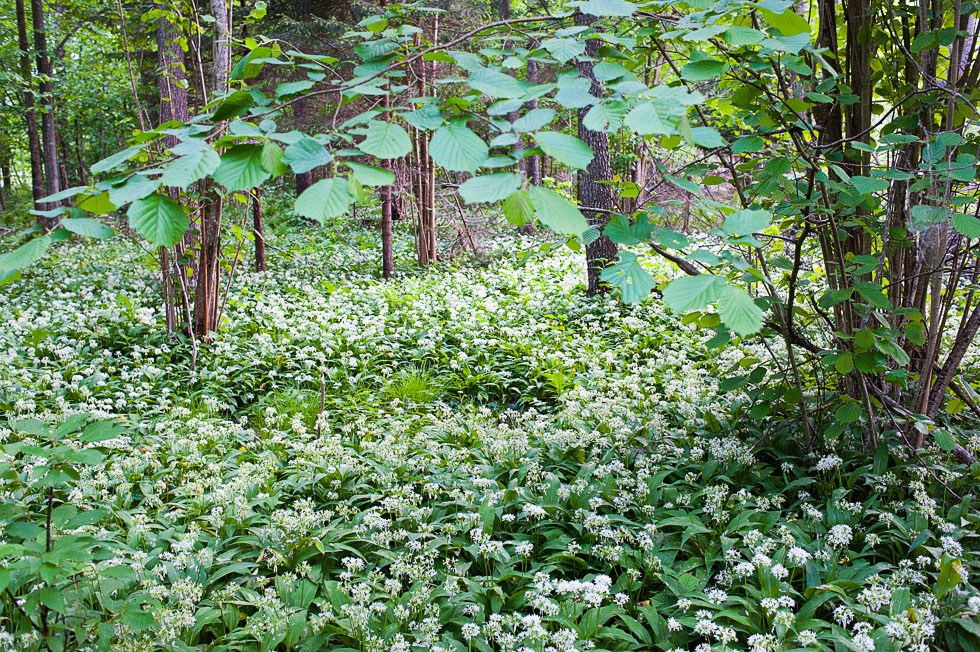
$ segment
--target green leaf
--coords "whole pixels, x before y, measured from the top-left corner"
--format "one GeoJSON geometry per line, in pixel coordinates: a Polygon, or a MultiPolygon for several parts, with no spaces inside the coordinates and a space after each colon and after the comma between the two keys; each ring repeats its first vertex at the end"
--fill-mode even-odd
{"type": "Polygon", "coordinates": [[[717,130],[711,127],[696,127],[691,129],[691,140],[696,144],[702,147],[710,149],[725,147],[729,143],[721,136],[717,130]]]}
{"type": "Polygon", "coordinates": [[[345,165],[349,167],[357,180],[364,186],[376,187],[393,185],[396,179],[394,174],[387,170],[372,166],[365,165],[350,161],[345,161],[345,165]]]}
{"type": "Polygon", "coordinates": [[[957,232],[968,238],[976,238],[980,237],[980,220],[971,215],[962,213],[954,213],[952,217],[952,225],[957,232]]]}
{"type": "Polygon", "coordinates": [[[867,281],[862,281],[854,283],[854,288],[869,304],[882,309],[892,309],[891,301],[885,295],[883,289],[879,284],[867,281]]]}
{"type": "Polygon", "coordinates": [[[603,234],[615,243],[630,246],[634,246],[648,240],[651,236],[652,225],[650,224],[646,213],[639,213],[635,224],[630,224],[629,218],[624,215],[614,215],[603,229],[603,234]]]}
{"type": "Polygon", "coordinates": [[[489,150],[485,142],[473,132],[462,124],[455,123],[444,126],[437,130],[430,140],[429,149],[430,155],[437,164],[448,170],[455,171],[473,172],[483,164],[489,154],[489,150]]]}
{"type": "Polygon", "coordinates": [[[526,93],[528,85],[509,75],[480,66],[472,69],[468,81],[469,86],[483,94],[493,98],[517,99],[521,97],[526,93]]]}
{"type": "Polygon", "coordinates": [[[100,239],[104,239],[112,237],[115,233],[113,229],[92,218],[79,217],[81,218],[64,218],[61,222],[61,226],[74,233],[84,236],[100,239]]]}
{"type": "Polygon", "coordinates": [[[538,132],[535,136],[536,142],[547,155],[571,167],[585,170],[594,157],[593,150],[587,145],[576,137],[556,132],[538,132]]]}
{"type": "Polygon", "coordinates": [[[863,176],[853,176],[850,180],[851,184],[855,187],[858,192],[865,195],[884,191],[888,188],[889,184],[888,180],[867,177],[863,176]]]}
{"type": "Polygon", "coordinates": [[[411,140],[406,130],[398,124],[373,120],[368,123],[366,136],[357,147],[362,151],[379,159],[392,159],[404,157],[412,148],[411,140]]]}
{"type": "Polygon", "coordinates": [[[213,174],[214,180],[231,192],[249,190],[259,186],[270,177],[270,173],[264,168],[262,161],[263,146],[256,144],[239,144],[231,147],[220,156],[220,164],[213,174]]]}
{"type": "Polygon", "coordinates": [[[620,252],[619,257],[619,262],[605,268],[600,274],[600,278],[612,287],[616,287],[620,289],[623,300],[629,303],[638,303],[649,297],[651,291],[656,288],[657,284],[653,277],[643,268],[634,252],[620,252]]]}
{"type": "Polygon", "coordinates": [[[53,241],[50,235],[42,235],[24,243],[17,248],[0,258],[0,279],[4,279],[15,271],[27,268],[41,257],[53,241]]]}
{"type": "Polygon", "coordinates": [[[426,105],[413,112],[402,113],[400,116],[411,125],[418,129],[430,131],[439,128],[443,123],[443,118],[440,109],[434,105],[426,105]]]}
{"type": "Polygon", "coordinates": [[[516,191],[520,189],[523,178],[520,173],[496,173],[490,175],[470,178],[460,186],[459,193],[467,204],[501,201],[506,199],[516,191]]]}
{"type": "Polygon", "coordinates": [[[850,373],[854,367],[854,362],[853,357],[849,352],[838,356],[834,363],[834,366],[837,372],[843,375],[850,373]]]}
{"type": "Polygon", "coordinates": [[[318,142],[312,138],[305,137],[287,146],[281,162],[290,166],[296,174],[302,174],[329,163],[332,159],[331,153],[318,142]]]}
{"type": "Polygon", "coordinates": [[[537,218],[543,223],[556,232],[579,236],[588,228],[587,222],[578,208],[567,199],[558,193],[550,189],[532,185],[528,190],[537,218]]]}
{"type": "Polygon", "coordinates": [[[209,147],[189,154],[175,160],[168,165],[160,179],[162,185],[183,189],[213,173],[221,163],[221,159],[217,152],[209,147]]]}
{"type": "Polygon", "coordinates": [[[66,189],[41,198],[36,202],[41,204],[58,202],[65,199],[75,196],[83,191],[88,191],[90,186],[78,186],[66,189]]]}
{"type": "Polygon", "coordinates": [[[763,311],[756,304],[752,297],[747,293],[739,288],[727,286],[722,290],[718,305],[718,311],[723,321],[727,327],[744,337],[758,332],[763,324],[763,311]]]}
{"type": "Polygon", "coordinates": [[[103,215],[114,211],[116,206],[111,202],[108,191],[103,192],[80,197],[77,203],[78,208],[90,213],[97,215],[103,215]]]}
{"type": "Polygon", "coordinates": [[[242,90],[237,90],[228,95],[217,107],[213,113],[212,118],[215,122],[219,122],[239,116],[254,104],[254,98],[248,91],[242,90]]]}
{"type": "Polygon", "coordinates": [[[854,422],[860,419],[863,413],[863,411],[858,403],[848,401],[840,406],[835,412],[835,416],[838,421],[845,424],[854,422]]]}
{"type": "Polygon", "coordinates": [[[140,144],[128,148],[114,154],[99,161],[91,167],[91,173],[98,174],[113,169],[132,158],[144,148],[145,144],[140,144]]]}
{"type": "Polygon", "coordinates": [[[771,214],[766,210],[741,209],[733,213],[727,217],[721,229],[729,235],[740,236],[749,235],[764,230],[769,224],[771,220],[771,214]]]}
{"type": "Polygon", "coordinates": [[[520,226],[530,221],[533,217],[534,213],[534,209],[530,194],[522,189],[511,194],[504,202],[502,208],[503,212],[509,223],[515,226],[520,226]]]}
{"type": "Polygon", "coordinates": [[[596,104],[590,108],[583,119],[583,125],[591,131],[604,132],[617,128],[623,124],[623,120],[627,113],[628,106],[625,102],[617,101],[596,104]]]}
{"type": "Polygon", "coordinates": [[[180,205],[160,193],[154,193],[145,198],[133,202],[128,209],[127,214],[130,226],[138,233],[155,245],[169,247],[174,245],[181,240],[189,225],[187,217],[180,205]]]}
{"type": "Polygon", "coordinates": [[[595,16],[604,17],[627,17],[633,15],[638,6],[625,0],[588,0],[577,4],[582,13],[595,16]]]}
{"type": "Polygon", "coordinates": [[[313,87],[314,86],[314,82],[310,80],[300,80],[300,81],[280,83],[276,89],[276,97],[280,100],[286,97],[300,93],[313,87]]]}
{"type": "Polygon", "coordinates": [[[253,61],[267,58],[273,53],[272,48],[263,46],[254,49],[241,59],[232,70],[229,77],[234,80],[246,80],[257,76],[261,71],[265,63],[253,63],[253,61]]]}
{"type": "Polygon", "coordinates": [[[289,169],[286,164],[282,161],[284,154],[282,148],[275,143],[267,140],[263,145],[260,158],[263,168],[272,175],[273,179],[282,175],[289,169]]]}
{"type": "Polygon", "coordinates": [[[295,211],[298,215],[312,219],[322,224],[329,218],[339,217],[346,212],[353,199],[349,192],[347,180],[339,178],[329,178],[318,181],[303,192],[297,199],[295,203],[295,211]]]}
{"type": "Polygon", "coordinates": [[[742,137],[732,145],[731,151],[736,154],[747,153],[753,153],[759,151],[764,147],[765,143],[763,139],[757,136],[742,137]]]}
{"type": "MultiPolygon", "coordinates": [[[[112,204],[119,207],[129,203],[134,200],[143,198],[156,191],[161,185],[161,179],[152,180],[140,174],[135,174],[127,179],[124,183],[108,188],[109,199],[112,204]]],[[[215,167],[219,158],[215,154],[215,167]]]]}
{"type": "Polygon", "coordinates": [[[952,434],[947,430],[939,428],[933,431],[933,437],[938,447],[946,452],[950,452],[956,447],[957,443],[952,434]]]}
{"type": "Polygon", "coordinates": [[[725,72],[728,66],[725,62],[719,61],[714,59],[706,58],[686,64],[681,71],[681,78],[690,82],[697,82],[718,77],[725,72]]]}
{"type": "Polygon", "coordinates": [[[625,126],[640,135],[671,135],[676,133],[681,120],[686,112],[682,104],[662,101],[649,101],[638,105],[627,115],[624,121],[625,126]]]}
{"type": "Polygon", "coordinates": [[[694,276],[685,276],[674,280],[663,288],[663,297],[672,311],[678,313],[701,309],[718,299],[725,284],[721,277],[711,274],[702,274],[694,276]]]}
{"type": "Polygon", "coordinates": [[[53,611],[62,614],[66,613],[66,606],[63,592],[53,587],[44,587],[40,589],[40,599],[41,603],[53,611]]]}
{"type": "Polygon", "coordinates": [[[553,121],[556,114],[553,109],[532,109],[516,120],[512,124],[512,128],[515,132],[520,133],[528,132],[537,130],[549,124],[553,121]]]}
{"type": "Polygon", "coordinates": [[[750,27],[734,26],[726,29],[724,33],[724,38],[727,43],[733,46],[739,46],[756,45],[766,38],[765,34],[759,30],[750,27]]]}
{"type": "Polygon", "coordinates": [[[778,30],[785,36],[794,36],[798,34],[810,34],[810,24],[803,18],[790,9],[778,14],[766,9],[760,8],[759,11],[764,20],[778,30]]]}
{"type": "Polygon", "coordinates": [[[542,41],[542,46],[557,60],[562,64],[578,56],[582,55],[585,51],[586,45],[584,41],[574,38],[550,38],[542,41]]]}

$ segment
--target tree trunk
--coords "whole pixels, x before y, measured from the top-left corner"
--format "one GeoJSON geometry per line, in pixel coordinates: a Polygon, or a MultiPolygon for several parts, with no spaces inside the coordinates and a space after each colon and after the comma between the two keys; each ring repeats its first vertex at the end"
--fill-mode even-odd
{"type": "MultiPolygon", "coordinates": [[[[169,16],[164,16],[160,21],[157,32],[159,79],[159,119],[161,124],[171,121],[186,122],[189,118],[187,80],[187,75],[184,63],[184,53],[178,41],[180,36],[179,28],[170,21],[169,16]]],[[[167,136],[165,140],[167,147],[173,147],[178,142],[174,136],[167,136]]],[[[157,3],[157,9],[166,10],[167,4],[157,3]]]]}
{"type": "MultiPolygon", "coordinates": [[[[195,291],[194,324],[195,334],[200,338],[205,338],[209,332],[218,329],[220,271],[219,262],[221,249],[220,239],[223,205],[223,198],[214,187],[213,182],[203,184],[204,204],[199,212],[201,224],[199,259],[195,291]]],[[[225,0],[211,0],[211,12],[215,19],[213,49],[213,68],[212,83],[213,97],[227,92],[231,65],[231,5],[225,0]]]]}
{"type": "MultiPolygon", "coordinates": [[[[613,199],[608,185],[601,183],[612,179],[608,134],[587,129],[582,123],[588,108],[578,109],[578,137],[594,151],[594,157],[585,171],[579,173],[578,188],[578,198],[590,227],[601,230],[609,222],[609,214],[605,212],[613,208],[613,199]],[[587,210],[591,208],[601,210],[587,210]]],[[[588,295],[592,296],[605,292],[606,286],[599,279],[599,274],[618,253],[618,246],[603,234],[586,247],[588,295]]],[[[591,94],[597,97],[601,96],[601,88],[594,75],[594,61],[580,61],[575,64],[581,76],[591,80],[591,94]]],[[[588,39],[586,43],[585,58],[597,58],[600,43],[599,39],[588,39]]],[[[578,13],[574,20],[576,25],[592,25],[598,18],[578,13]]]]}
{"type": "Polygon", "coordinates": [[[253,226],[255,241],[255,270],[258,272],[263,272],[267,270],[266,262],[265,239],[262,218],[261,190],[257,188],[252,193],[251,199],[253,215],[253,226]]]}
{"type": "Polygon", "coordinates": [[[40,208],[37,201],[45,195],[41,151],[36,115],[34,93],[32,89],[32,68],[29,55],[30,47],[27,32],[25,7],[24,0],[16,0],[16,6],[18,33],[18,45],[21,51],[21,73],[25,86],[23,102],[31,169],[32,194],[35,204],[35,208],[40,208]]]}
{"type": "MultiPolygon", "coordinates": [[[[60,191],[60,173],[57,148],[57,141],[51,65],[47,50],[43,0],[31,0],[34,37],[36,67],[40,80],[40,99],[44,108],[41,119],[41,154],[45,172],[45,195],[51,195],[60,191]]],[[[57,204],[48,204],[49,208],[54,208],[57,204]]]]}

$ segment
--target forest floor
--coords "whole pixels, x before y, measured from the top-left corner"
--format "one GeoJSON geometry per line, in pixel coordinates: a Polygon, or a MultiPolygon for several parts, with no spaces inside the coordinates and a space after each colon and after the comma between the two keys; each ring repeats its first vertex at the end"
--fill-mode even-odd
{"type": "MultiPolygon", "coordinates": [[[[0,409],[12,418],[0,431],[10,469],[0,521],[6,541],[25,544],[42,533],[45,498],[30,483],[50,465],[18,444],[45,446],[52,428],[74,449],[97,450],[59,483],[52,534],[56,542],[94,536],[96,550],[59,589],[83,631],[122,650],[572,650],[871,649],[897,641],[956,649],[965,601],[977,592],[955,570],[972,567],[978,519],[933,482],[935,469],[954,484],[937,453],[928,453],[933,472],[885,446],[874,455],[856,455],[841,442],[820,442],[809,452],[793,428],[769,432],[744,391],[720,392],[719,381],[765,353],[760,342],[709,350],[704,331],[669,314],[659,300],[633,306],[583,296],[583,260],[565,249],[520,260],[512,254],[442,264],[428,272],[404,270],[390,283],[377,279],[374,232],[303,229],[273,239],[268,273],[252,273],[240,265],[224,311],[224,329],[202,344],[192,371],[190,342],[165,339],[151,264],[143,251],[125,244],[63,244],[19,283],[0,288],[0,409]],[[125,423],[104,437],[73,413],[125,423]]],[[[496,249],[535,248],[537,243],[499,237],[496,249]]],[[[399,239],[399,258],[412,254],[409,239],[399,239]]]]}

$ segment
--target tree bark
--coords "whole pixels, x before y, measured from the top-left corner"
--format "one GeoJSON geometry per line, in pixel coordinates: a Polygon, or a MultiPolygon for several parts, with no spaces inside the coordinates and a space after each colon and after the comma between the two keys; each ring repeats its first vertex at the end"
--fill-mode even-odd
{"type": "Polygon", "coordinates": [[[35,208],[41,208],[37,204],[38,200],[44,196],[44,179],[41,156],[41,149],[36,118],[35,99],[33,90],[32,69],[29,52],[30,48],[27,32],[25,7],[24,0],[16,0],[16,7],[18,34],[18,45],[21,52],[20,64],[21,72],[25,85],[23,102],[31,169],[32,194],[35,204],[35,208]]]}
{"type": "MultiPolygon", "coordinates": [[[[161,19],[157,29],[158,63],[159,71],[159,120],[161,124],[172,121],[186,122],[189,118],[187,79],[183,50],[178,41],[180,34],[179,29],[166,16],[161,19]]],[[[166,147],[173,147],[177,142],[176,137],[168,135],[165,139],[166,147]]],[[[157,2],[157,8],[164,10],[167,5],[157,2]]]]}
{"type": "Polygon", "coordinates": [[[255,270],[258,272],[263,272],[267,270],[266,262],[265,239],[262,218],[261,189],[257,188],[252,193],[251,199],[253,215],[253,226],[255,241],[255,270]]]}
{"type": "MultiPolygon", "coordinates": [[[[608,185],[600,183],[612,179],[608,134],[587,129],[583,123],[587,108],[578,109],[578,137],[594,151],[594,157],[585,171],[579,173],[578,186],[578,197],[589,226],[601,230],[609,222],[609,214],[604,211],[613,209],[613,199],[608,185]],[[601,210],[587,210],[591,208],[601,210]]],[[[602,235],[586,247],[587,273],[587,295],[592,296],[605,292],[608,287],[600,282],[599,274],[618,253],[618,247],[606,235],[602,235]]],[[[580,74],[591,81],[590,93],[598,98],[601,94],[601,88],[594,75],[594,62],[590,60],[580,60],[575,64],[580,74]]],[[[587,39],[585,57],[593,59],[597,57],[600,44],[599,39],[587,39]]],[[[598,19],[593,16],[578,14],[574,18],[575,25],[591,25],[598,19]]]]}
{"type": "MultiPolygon", "coordinates": [[[[60,191],[60,173],[57,148],[57,139],[54,104],[51,61],[48,56],[45,25],[43,0],[31,0],[34,38],[36,67],[40,80],[39,84],[40,98],[44,108],[41,118],[41,154],[45,172],[44,184],[45,194],[50,196],[60,191]]],[[[57,203],[47,205],[53,209],[57,203]]]]}
{"type": "MultiPolygon", "coordinates": [[[[220,266],[220,235],[224,200],[211,182],[203,184],[204,204],[199,212],[201,223],[199,258],[195,291],[194,332],[200,338],[206,338],[208,333],[218,329],[220,266]]],[[[212,90],[215,97],[227,91],[231,66],[231,5],[225,0],[211,0],[211,12],[215,19],[213,50],[212,90]]]]}

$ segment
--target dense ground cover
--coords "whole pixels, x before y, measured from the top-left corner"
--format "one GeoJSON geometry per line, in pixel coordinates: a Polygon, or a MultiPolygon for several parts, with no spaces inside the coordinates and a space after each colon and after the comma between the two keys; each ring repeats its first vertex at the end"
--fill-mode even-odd
{"type": "Polygon", "coordinates": [[[1,288],[0,406],[10,419],[0,430],[3,504],[0,509],[1,650],[61,649],[164,650],[667,650],[971,650],[980,645],[980,594],[974,586],[978,522],[968,497],[971,479],[952,472],[938,449],[911,460],[896,442],[887,442],[873,455],[857,456],[841,442],[822,442],[811,452],[792,427],[774,432],[752,417],[747,394],[719,391],[717,379],[735,364],[763,357],[756,343],[709,351],[703,337],[653,300],[634,307],[583,297],[581,259],[559,252],[528,259],[497,255],[491,264],[447,263],[428,273],[404,273],[388,284],[376,280],[372,232],[301,231],[276,239],[271,272],[239,271],[225,308],[226,328],[201,351],[192,371],[190,344],[164,341],[151,269],[141,251],[126,245],[62,245],[22,283],[1,288]]]}

